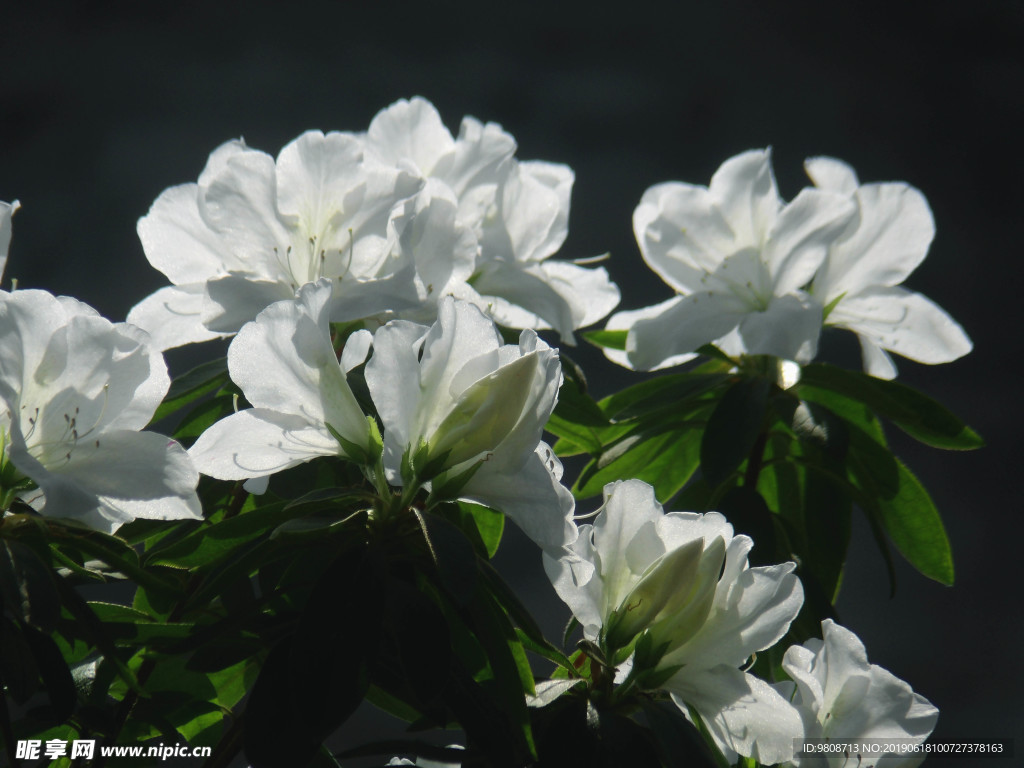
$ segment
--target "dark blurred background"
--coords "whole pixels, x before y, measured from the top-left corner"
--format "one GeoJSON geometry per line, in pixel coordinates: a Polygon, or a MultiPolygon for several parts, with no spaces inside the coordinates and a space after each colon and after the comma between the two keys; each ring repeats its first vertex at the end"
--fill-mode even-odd
{"type": "MultiPolygon", "coordinates": [[[[398,98],[420,94],[432,100],[453,132],[464,114],[500,123],[519,140],[519,157],[568,163],[577,173],[566,259],[612,252],[608,269],[623,289],[623,308],[636,308],[668,297],[669,291],[641,262],[631,231],[631,213],[646,187],[667,179],[706,184],[721,161],[743,150],[772,145],[781,192],[791,198],[804,185],[803,158],[824,153],[849,161],[864,181],[904,180],[920,188],[931,202],[939,232],[928,259],[906,283],[944,306],[973,337],[976,351],[963,361],[933,368],[902,362],[899,379],[941,399],[986,437],[989,448],[970,454],[943,453],[894,438],[898,451],[933,494],[948,526],[956,558],[957,586],[944,588],[900,565],[896,597],[890,600],[883,563],[863,525],[857,528],[839,609],[841,620],[864,640],[871,660],[908,681],[941,709],[936,738],[963,740],[1022,737],[1021,495],[1013,476],[1020,475],[1021,248],[1024,111],[1024,5],[1014,0],[968,3],[947,1],[893,3],[632,2],[612,8],[557,3],[187,2],[160,4],[80,1],[0,4],[0,200],[21,199],[6,280],[79,297],[115,321],[166,279],[148,266],[135,234],[135,222],[165,187],[195,180],[212,148],[235,136],[272,154],[305,129],[364,130],[375,113],[398,98]]],[[[529,547],[514,536],[499,556],[514,583],[556,633],[566,618],[529,547]]],[[[633,381],[591,349],[575,351],[599,396],[633,381]]],[[[838,334],[825,340],[826,354],[859,366],[854,343],[838,334]]],[[[194,361],[194,352],[168,356],[175,374],[194,361]]]]}

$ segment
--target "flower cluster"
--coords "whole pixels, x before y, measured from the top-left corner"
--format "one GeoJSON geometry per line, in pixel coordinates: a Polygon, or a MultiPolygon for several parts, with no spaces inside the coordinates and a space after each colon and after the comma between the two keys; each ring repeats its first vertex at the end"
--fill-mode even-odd
{"type": "MultiPolygon", "coordinates": [[[[622,723],[640,708],[667,714],[673,728],[691,729],[720,759],[806,767],[840,763],[796,750],[801,739],[927,739],[939,711],[890,672],[869,663],[862,642],[803,594],[835,595],[842,566],[821,569],[809,520],[827,489],[848,517],[855,502],[927,576],[952,581],[952,561],[941,551],[945,534],[924,490],[887,448],[872,408],[925,442],[949,448],[977,448],[981,438],[934,402],[881,379],[896,376],[891,352],[925,363],[953,361],[972,349],[965,332],[932,301],[899,286],[926,256],[935,229],[925,197],[904,183],[861,185],[850,167],[827,157],[805,163],[813,184],[787,203],[779,195],[767,151],[750,151],[724,162],[707,187],[671,182],[647,190],[633,216],[642,257],[678,294],[656,306],[613,314],[598,339],[625,339],[607,357],[630,368],[652,370],[686,362],[711,343],[729,356],[768,355],[781,360],[713,361],[696,373],[660,378],[597,402],[537,330],[555,330],[563,342],[616,309],[620,293],[603,269],[552,259],[566,240],[573,173],[566,165],[516,159],[516,141],[498,125],[466,117],[454,137],[429,102],[418,98],[390,105],[362,133],[308,131],[272,157],[235,140],[216,148],[196,182],[166,189],[137,225],[146,257],[172,282],[133,307],[126,323],[112,323],[78,300],[35,290],[0,291],[0,501],[3,567],[19,584],[1,584],[3,630],[42,638],[62,621],[73,628],[67,647],[98,637],[91,609],[70,589],[41,620],[37,595],[56,593],[46,566],[57,562],[77,576],[138,578],[137,607],[104,606],[98,612],[145,631],[118,630],[117,643],[137,640],[139,665],[121,665],[109,639],[95,644],[128,685],[110,694],[127,720],[158,658],[172,658],[182,676],[200,674],[218,703],[160,715],[160,725],[199,734],[248,693],[244,741],[255,766],[282,764],[259,722],[280,722],[309,758],[367,695],[419,722],[459,720],[467,732],[467,764],[530,764],[580,724],[600,748],[642,726],[622,723]],[[574,657],[548,643],[491,564],[506,516],[540,547],[547,576],[583,631],[574,657]],[[805,388],[787,372],[813,360],[825,325],[857,333],[869,377],[826,372],[805,388]],[[162,350],[232,336],[225,362],[186,375],[171,386],[162,350]],[[8,533],[34,515],[77,520],[79,550],[66,554],[56,539],[34,549],[8,533]],[[748,509],[778,540],[763,544],[775,565],[750,565],[754,542],[716,510],[748,509]],[[570,492],[558,456],[592,455],[570,492]],[[227,666],[255,684],[232,700],[219,686],[227,666]],[[189,446],[143,429],[191,407],[173,434],[189,446]],[[575,500],[599,495],[605,499],[591,521],[576,525],[575,500]],[[204,521],[153,534],[145,522],[104,537],[137,519],[204,521]],[[665,511],[659,502],[684,489],[700,512],[665,511]],[[559,666],[536,686],[526,649],[559,666]],[[179,633],[190,625],[218,649],[209,655],[179,633]],[[804,630],[808,608],[821,623],[821,640],[804,630]],[[202,494],[198,475],[229,482],[202,494]],[[93,571],[87,557],[96,552],[110,570],[93,571]]],[[[8,256],[15,203],[0,203],[0,278],[8,256]]],[[[885,755],[877,765],[910,765],[900,755],[885,755]]],[[[449,761],[461,748],[427,749],[449,761]]]]}
{"type": "Polygon", "coordinates": [[[783,667],[795,682],[771,684],[742,669],[756,653],[774,645],[784,636],[803,605],[803,591],[793,563],[750,568],[746,558],[754,544],[747,535],[734,535],[731,525],[718,513],[663,512],[650,485],[631,480],[609,484],[593,524],[582,525],[571,555],[556,559],[545,554],[545,567],[556,590],[582,626],[585,638],[598,646],[604,662],[616,667],[615,680],[621,687],[666,691],[688,719],[700,718],[730,765],[739,754],[769,765],[787,761],[802,765],[793,748],[801,739],[902,737],[922,742],[934,727],[938,711],[889,672],[867,664],[862,644],[851,632],[828,621],[823,624],[824,641],[813,640],[787,650],[783,667]]]}
{"type": "Polygon", "coordinates": [[[389,483],[415,492],[421,485],[444,497],[446,492],[499,509],[516,521],[538,544],[557,552],[575,538],[572,495],[560,484],[561,464],[541,440],[541,432],[555,404],[562,375],[556,352],[529,330],[524,330],[519,345],[503,345],[494,324],[473,305],[448,297],[440,302],[437,321],[430,328],[402,320],[389,321],[371,337],[365,330],[350,337],[339,362],[332,345],[328,316],[333,286],[325,279],[302,287],[296,300],[274,303],[245,326],[232,342],[228,354],[229,373],[253,406],[210,426],[189,451],[200,472],[220,479],[239,480],[263,477],[320,456],[344,456],[379,468],[389,483]],[[364,415],[347,381],[345,373],[363,362],[371,344],[374,352],[365,369],[366,384],[384,429],[382,442],[375,423],[364,415]]]}
{"type": "Polygon", "coordinates": [[[274,301],[291,298],[302,285],[327,277],[335,287],[329,314],[331,322],[400,318],[432,322],[439,298],[449,294],[474,303],[506,327],[555,329],[571,344],[574,329],[597,322],[616,306],[620,294],[603,269],[586,269],[567,262],[548,260],[565,241],[573,174],[565,165],[515,160],[515,140],[494,123],[484,125],[467,116],[457,138],[451,137],[433,106],[422,99],[398,102],[376,116],[365,134],[309,131],[283,148],[276,160],[239,140],[226,143],[213,152],[197,183],[168,188],[137,227],[148,260],[173,283],[140,302],[129,314],[129,321],[151,332],[162,349],[233,334],[274,301]]]}
{"type": "Polygon", "coordinates": [[[634,232],[646,263],[679,295],[648,308],[617,313],[608,320],[608,330],[628,331],[625,351],[608,350],[609,358],[627,367],[648,370],[673,366],[693,358],[701,346],[712,342],[729,355],[768,354],[803,363],[814,358],[823,324],[853,330],[860,339],[866,371],[881,378],[894,378],[896,370],[886,350],[926,364],[949,362],[966,354],[973,346],[964,332],[943,310],[923,296],[897,286],[923,261],[935,232],[931,213],[923,194],[903,182],[860,185],[852,169],[836,159],[808,159],[805,168],[816,186],[803,189],[789,204],[780,199],[768,152],[749,151],[723,163],[707,188],[673,181],[649,188],[634,213],[634,232]]]}

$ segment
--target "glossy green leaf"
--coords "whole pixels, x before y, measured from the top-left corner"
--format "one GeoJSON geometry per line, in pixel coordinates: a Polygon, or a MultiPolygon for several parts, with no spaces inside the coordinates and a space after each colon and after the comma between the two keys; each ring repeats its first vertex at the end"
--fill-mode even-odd
{"type": "Polygon", "coordinates": [[[180,540],[145,553],[144,560],[147,565],[163,565],[188,568],[209,566],[239,546],[266,534],[286,521],[304,514],[309,510],[294,504],[286,506],[282,503],[274,503],[263,507],[254,509],[219,522],[202,526],[180,540]]]}
{"type": "Polygon", "coordinates": [[[603,411],[610,417],[618,421],[630,419],[642,419],[646,416],[668,412],[678,412],[682,404],[704,396],[722,387],[735,377],[721,373],[687,373],[662,376],[634,385],[601,400],[600,404],[603,411]]]}
{"type": "Polygon", "coordinates": [[[604,486],[609,482],[634,478],[642,480],[654,486],[658,500],[665,503],[689,481],[699,464],[699,443],[696,436],[676,428],[663,428],[632,436],[611,447],[598,459],[590,463],[584,470],[574,486],[573,491],[577,498],[588,498],[602,493],[604,486]]]}
{"type": "Polygon", "coordinates": [[[581,334],[586,340],[595,346],[623,351],[625,350],[628,331],[624,330],[593,330],[591,331],[586,331],[581,334]]]}
{"type": "Polygon", "coordinates": [[[156,410],[150,423],[155,423],[182,409],[207,394],[219,388],[229,381],[226,358],[220,358],[202,364],[178,377],[172,382],[162,403],[156,410]]]}
{"type": "Polygon", "coordinates": [[[970,450],[985,445],[980,436],[936,400],[903,384],[875,378],[856,371],[850,371],[822,363],[803,367],[801,383],[830,390],[862,402],[881,416],[890,420],[914,438],[931,446],[954,450],[970,450]]]}
{"type": "Polygon", "coordinates": [[[878,521],[903,557],[920,572],[927,577],[946,585],[952,585],[954,581],[954,567],[950,543],[940,516],[928,493],[918,480],[904,464],[897,459],[899,474],[898,490],[892,498],[879,498],[878,521]]]}

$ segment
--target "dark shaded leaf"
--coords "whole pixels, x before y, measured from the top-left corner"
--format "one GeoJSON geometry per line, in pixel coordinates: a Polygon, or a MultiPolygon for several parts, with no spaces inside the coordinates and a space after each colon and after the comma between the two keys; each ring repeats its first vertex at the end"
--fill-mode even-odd
{"type": "Polygon", "coordinates": [[[472,601],[477,589],[478,575],[476,564],[476,554],[470,541],[460,529],[442,517],[430,513],[420,516],[426,529],[425,534],[440,582],[446,592],[458,605],[465,606],[472,601]]]}
{"type": "MultiPolygon", "coordinates": [[[[23,627],[5,616],[0,616],[0,685],[5,686],[16,703],[24,704],[38,688],[38,674],[28,640],[22,631],[23,627]]],[[[0,696],[4,692],[0,687],[0,696]]]]}
{"type": "Polygon", "coordinates": [[[672,702],[661,702],[640,698],[641,708],[654,735],[663,764],[667,768],[717,768],[718,765],[696,728],[686,720],[681,711],[672,702]]]}
{"type": "Polygon", "coordinates": [[[774,516],[765,501],[757,491],[747,486],[737,486],[729,489],[717,504],[717,508],[732,524],[736,532],[748,535],[755,544],[749,555],[750,564],[754,566],[773,564],[779,562],[779,551],[774,516]]]}
{"type": "Polygon", "coordinates": [[[49,634],[55,628],[60,617],[60,601],[51,571],[30,546],[18,541],[4,539],[0,541],[0,592],[3,604],[16,619],[49,634]]]}
{"type": "Polygon", "coordinates": [[[748,458],[764,425],[768,395],[772,386],[766,379],[755,378],[740,380],[725,393],[708,420],[700,448],[700,463],[703,475],[711,486],[716,487],[726,480],[748,458]]]}

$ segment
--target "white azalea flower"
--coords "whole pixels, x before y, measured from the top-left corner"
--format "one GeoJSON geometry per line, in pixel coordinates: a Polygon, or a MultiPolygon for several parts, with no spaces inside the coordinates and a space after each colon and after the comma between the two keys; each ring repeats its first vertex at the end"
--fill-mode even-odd
{"type": "MultiPolygon", "coordinates": [[[[794,682],[775,686],[791,698],[804,720],[806,739],[826,739],[840,742],[864,739],[891,740],[907,744],[924,742],[937,723],[938,709],[904,682],[882,668],[868,663],[865,647],[855,634],[830,620],[822,621],[822,640],[813,639],[787,649],[782,667],[794,682]]],[[[924,758],[901,756],[878,756],[867,753],[861,761],[841,755],[802,757],[793,757],[792,764],[807,768],[839,768],[856,762],[864,768],[907,768],[918,765],[924,758]]]]}
{"type": "Polygon", "coordinates": [[[366,135],[367,155],[396,167],[412,171],[426,180],[424,196],[443,195],[456,201],[458,224],[469,229],[478,242],[474,269],[445,291],[476,304],[504,326],[520,328],[555,328],[568,343],[573,343],[573,330],[597,322],[618,304],[620,294],[603,268],[587,269],[568,262],[549,260],[567,237],[570,199],[574,175],[568,166],[537,161],[521,162],[515,159],[516,141],[496,123],[483,124],[471,117],[464,117],[458,137],[453,137],[443,124],[435,107],[420,97],[396,102],[375,117],[366,135]]]}
{"type": "Polygon", "coordinates": [[[805,169],[818,188],[844,195],[855,203],[858,215],[852,220],[843,234],[829,246],[827,257],[813,280],[812,293],[825,307],[834,304],[826,319],[827,324],[852,330],[859,338],[866,372],[885,379],[895,378],[896,368],[887,350],[922,363],[934,364],[952,361],[970,352],[973,345],[963,330],[947,313],[923,295],[898,287],[924,259],[936,231],[931,212],[923,193],[904,183],[880,183],[860,185],[853,169],[837,159],[822,157],[806,160],[805,169]]]}
{"type": "Polygon", "coordinates": [[[346,380],[346,369],[362,361],[370,335],[363,330],[348,341],[356,352],[354,362],[346,354],[340,363],[332,345],[328,317],[332,294],[332,282],[324,279],[299,289],[296,299],[278,302],[263,310],[254,321],[245,325],[231,343],[227,357],[230,376],[253,406],[222,419],[203,433],[189,451],[199,472],[219,479],[236,480],[264,477],[321,456],[347,455],[332,430],[359,449],[370,449],[370,426],[346,380]]]}
{"type": "Polygon", "coordinates": [[[448,479],[473,473],[457,495],[503,511],[542,547],[557,550],[575,537],[572,495],[560,484],[561,465],[540,437],[556,401],[562,373],[556,352],[529,330],[522,331],[519,345],[504,345],[493,323],[474,306],[448,297],[439,304],[437,322],[429,328],[402,320],[390,322],[374,334],[373,355],[366,367],[366,381],[384,427],[384,465],[391,483],[399,486],[411,479],[402,477],[403,458],[413,461],[417,482],[435,480],[442,471],[448,479]]]}
{"type": "Polygon", "coordinates": [[[112,324],[83,303],[37,290],[22,290],[12,293],[0,292],[0,399],[0,481],[5,509],[18,496],[45,515],[75,518],[99,530],[111,532],[125,522],[138,518],[164,519],[203,518],[195,488],[199,476],[184,450],[175,442],[152,432],[143,432],[171,383],[161,354],[150,346],[147,334],[127,324],[112,324]]]}
{"type": "Polygon", "coordinates": [[[793,739],[801,736],[801,721],[795,709],[766,683],[740,669],[755,652],[771,646],[783,636],[803,603],[803,592],[792,563],[750,569],[746,557],[753,544],[747,536],[733,536],[732,528],[720,513],[663,512],[650,485],[637,480],[615,482],[605,487],[605,502],[592,525],[582,525],[571,553],[594,568],[586,572],[568,557],[557,559],[544,555],[545,568],[559,596],[568,604],[588,639],[604,644],[610,652],[627,646],[636,634],[647,631],[653,646],[666,648],[656,668],[666,670],[681,666],[662,686],[689,718],[689,706],[699,712],[726,758],[734,762],[737,754],[754,757],[766,764],[788,759],[793,753],[793,739]]]}
{"type": "Polygon", "coordinates": [[[700,346],[713,342],[729,354],[769,354],[805,363],[814,357],[822,321],[822,305],[803,290],[820,266],[829,245],[854,213],[854,207],[845,196],[808,188],[787,204],[780,198],[770,163],[770,151],[748,151],[725,162],[714,175],[708,188],[672,181],[648,189],[634,213],[634,229],[644,261],[680,295],[660,304],[640,310],[616,313],[608,321],[609,330],[628,330],[625,353],[607,353],[613,361],[638,369],[658,369],[689,360],[700,346]]]}
{"type": "Polygon", "coordinates": [[[272,302],[292,298],[297,288],[324,277],[336,282],[331,319],[338,321],[357,319],[417,305],[412,257],[398,253],[392,217],[404,211],[398,204],[416,192],[421,182],[409,174],[364,158],[362,138],[350,134],[309,131],[283,148],[277,160],[238,141],[227,142],[212,153],[197,183],[166,189],[137,227],[149,263],[169,277],[173,285],[158,291],[132,308],[128,319],[151,332],[162,349],[233,334],[272,302]]]}
{"type": "Polygon", "coordinates": [[[21,206],[16,199],[13,203],[7,203],[0,200],[0,279],[2,279],[4,272],[8,254],[12,233],[11,221],[13,213],[21,206]]]}

